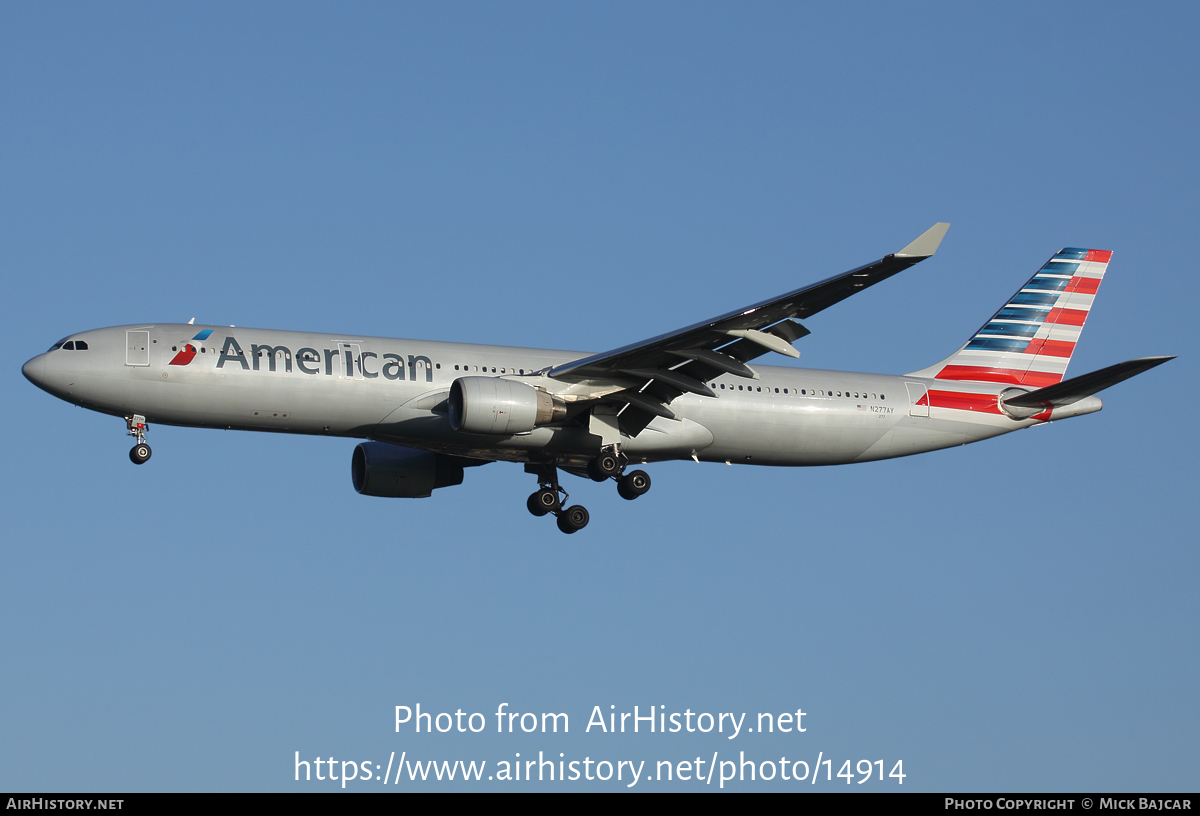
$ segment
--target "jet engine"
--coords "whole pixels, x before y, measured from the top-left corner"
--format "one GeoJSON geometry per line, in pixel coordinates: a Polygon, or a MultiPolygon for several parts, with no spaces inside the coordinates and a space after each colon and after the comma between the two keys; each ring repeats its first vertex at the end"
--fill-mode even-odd
{"type": "Polygon", "coordinates": [[[462,484],[464,477],[464,466],[451,457],[380,442],[369,441],[360,444],[355,448],[352,459],[352,479],[355,490],[362,495],[398,498],[420,498],[430,496],[433,489],[462,484]]]}
{"type": "Polygon", "coordinates": [[[522,382],[491,377],[463,377],[455,380],[451,385],[449,399],[449,415],[451,426],[457,431],[488,434],[513,434],[531,431],[537,426],[548,424],[564,417],[566,413],[565,403],[547,392],[522,382]]]}

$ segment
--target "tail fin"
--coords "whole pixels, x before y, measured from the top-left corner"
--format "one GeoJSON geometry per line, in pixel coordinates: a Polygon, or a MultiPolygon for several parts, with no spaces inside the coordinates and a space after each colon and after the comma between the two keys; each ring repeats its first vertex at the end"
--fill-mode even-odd
{"type": "Polygon", "coordinates": [[[909,375],[942,379],[999,382],[1040,388],[1061,382],[1112,254],[1104,250],[1064,248],[1053,256],[960,350],[938,364],[909,375]]]}

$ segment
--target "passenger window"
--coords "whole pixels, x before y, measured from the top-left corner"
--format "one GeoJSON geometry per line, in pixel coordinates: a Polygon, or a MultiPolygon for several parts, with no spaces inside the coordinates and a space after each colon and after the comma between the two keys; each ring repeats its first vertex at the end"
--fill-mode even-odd
{"type": "Polygon", "coordinates": [[[775,388],[775,393],[780,393],[780,389],[779,388],[775,388]]]}
{"type": "Polygon", "coordinates": [[[790,391],[786,388],[784,388],[783,391],[784,394],[788,394],[789,392],[790,391]]]}
{"type": "Polygon", "coordinates": [[[881,400],[885,400],[886,399],[885,395],[881,394],[880,393],[880,398],[881,400]]]}

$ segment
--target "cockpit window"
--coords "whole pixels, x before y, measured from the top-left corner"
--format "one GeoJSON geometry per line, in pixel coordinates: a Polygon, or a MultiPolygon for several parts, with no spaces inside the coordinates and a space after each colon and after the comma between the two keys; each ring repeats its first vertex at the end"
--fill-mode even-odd
{"type": "Polygon", "coordinates": [[[48,352],[60,349],[65,343],[65,339],[57,342],[48,350],[48,352]]]}
{"type": "Polygon", "coordinates": [[[65,350],[75,350],[75,345],[74,341],[68,341],[61,347],[65,350]]]}
{"type": "Polygon", "coordinates": [[[88,345],[86,341],[78,340],[75,343],[75,350],[88,350],[88,345]]]}

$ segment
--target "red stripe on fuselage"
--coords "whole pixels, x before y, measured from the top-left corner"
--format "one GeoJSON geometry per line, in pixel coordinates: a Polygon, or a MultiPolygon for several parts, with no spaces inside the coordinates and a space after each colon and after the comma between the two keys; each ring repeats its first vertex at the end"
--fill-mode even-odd
{"type": "Polygon", "coordinates": [[[998,414],[1002,412],[998,406],[998,399],[997,395],[967,393],[937,390],[928,391],[933,407],[937,407],[998,414]]]}
{"type": "Polygon", "coordinates": [[[971,366],[952,365],[944,367],[936,376],[937,379],[950,380],[998,382],[1022,385],[1032,385],[1040,387],[1055,384],[1061,381],[1062,375],[1048,372],[1028,371],[971,366]]]}

